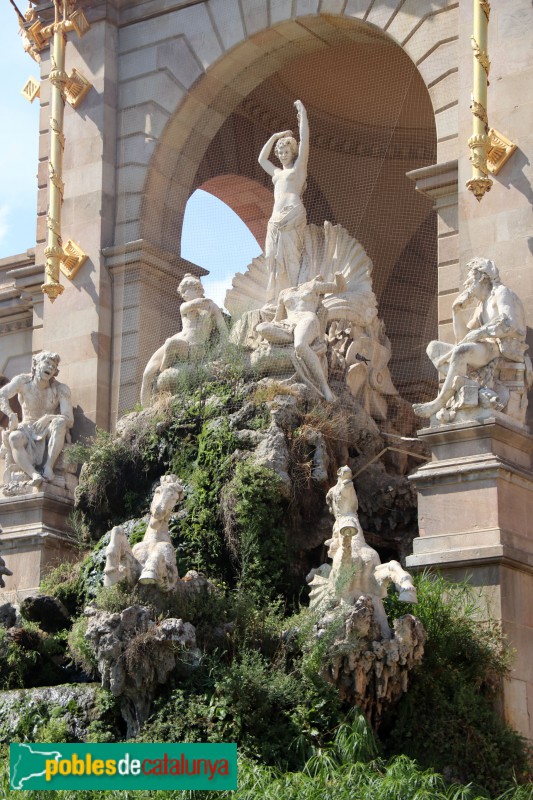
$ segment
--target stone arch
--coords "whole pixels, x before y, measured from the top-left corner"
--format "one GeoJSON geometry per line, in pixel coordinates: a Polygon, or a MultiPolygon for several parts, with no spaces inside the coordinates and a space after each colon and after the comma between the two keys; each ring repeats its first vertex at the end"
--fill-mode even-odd
{"type": "MultiPolygon", "coordinates": [[[[368,171],[368,182],[375,184],[374,195],[358,206],[359,196],[345,191],[341,202],[328,194],[323,168],[311,170],[310,188],[304,198],[309,221],[321,223],[325,218],[343,225],[360,240],[379,269],[374,272],[374,287],[379,300],[389,298],[384,317],[401,319],[403,311],[387,289],[406,252],[409,257],[415,248],[409,245],[429,211],[427,200],[414,192],[409,183],[410,203],[421,205],[418,217],[409,221],[399,215],[389,224],[399,203],[399,186],[408,171],[454,157],[457,138],[457,97],[456,86],[457,4],[444,0],[363,2],[348,0],[343,14],[334,14],[334,2],[323,0],[313,13],[302,13],[303,3],[296,2],[294,18],[280,19],[274,13],[277,3],[265,4],[269,13],[252,23],[247,0],[235,9],[233,39],[218,21],[211,48],[206,48],[207,35],[198,39],[201,26],[193,31],[192,16],[200,20],[203,3],[190,8],[189,29],[185,24],[169,46],[170,25],[160,28],[167,38],[148,62],[160,66],[153,80],[166,82],[158,89],[152,82],[140,90],[151,97],[145,110],[136,109],[136,119],[144,120],[143,148],[135,149],[130,127],[129,153],[137,159],[128,184],[123,181],[117,217],[117,238],[126,241],[139,238],[169,253],[179,255],[182,220],[187,200],[195,189],[214,179],[223,182],[225,175],[240,175],[270,186],[257,164],[257,152],[273,130],[285,129],[294,112],[290,103],[280,103],[279,119],[268,111],[261,94],[266,86],[272,91],[274,77],[285,73],[297,63],[328,58],[342,45],[356,60],[361,50],[360,74],[367,80],[366,95],[380,96],[384,87],[375,53],[380,51],[381,65],[401,56],[403,69],[420,88],[411,121],[408,114],[387,151],[387,169],[368,171]],[[414,141],[409,128],[422,108],[428,136],[414,141]],[[254,146],[234,146],[249,135],[257,135],[254,126],[262,132],[254,146]],[[249,131],[237,128],[244,121],[252,125],[249,131]],[[225,160],[223,170],[216,161],[223,152],[225,160]],[[247,24],[236,24],[243,15],[247,24]],[[367,225],[360,225],[365,213],[367,225]]],[[[375,99],[372,111],[383,127],[354,118],[330,131],[332,113],[322,113],[320,103],[314,108],[312,146],[328,159],[352,157],[352,175],[359,154],[372,161],[376,135],[387,129],[388,104],[375,99]],[[354,127],[358,128],[355,152],[350,141],[354,127]]],[[[419,330],[418,354],[400,358],[413,375],[424,357],[419,330]]],[[[128,91],[137,102],[139,98],[140,77],[132,78],[128,91]]],[[[431,271],[434,283],[433,303],[436,295],[436,252],[431,271]]],[[[231,0],[219,0],[217,7],[229,13],[231,0]]],[[[436,219],[431,214],[432,238],[436,244],[436,219]]],[[[414,315],[422,325],[428,314],[414,315]]],[[[417,272],[410,266],[406,272],[412,276],[417,272]]],[[[335,74],[343,75],[342,63],[335,74]]]]}
{"type": "Polygon", "coordinates": [[[230,173],[213,177],[202,183],[198,188],[213,195],[230,207],[241,219],[247,226],[255,238],[259,246],[262,248],[265,240],[267,223],[271,212],[272,202],[271,194],[265,187],[245,176],[230,173]]]}
{"type": "Polygon", "coordinates": [[[164,231],[170,224],[169,215],[178,226],[199,164],[202,143],[207,146],[230,112],[262,82],[299,53],[319,52],[339,33],[356,41],[365,29],[380,31],[401,47],[417,68],[429,92],[435,116],[440,161],[452,159],[457,135],[457,75],[458,3],[451,0],[300,0],[268,0],[262,4],[247,0],[220,0],[216,3],[199,3],[123,29],[120,34],[120,125],[116,243],[142,238],[166,245],[164,231]],[[143,59],[135,45],[139,35],[142,24],[143,59]],[[170,178],[178,174],[179,183],[170,178]]]}

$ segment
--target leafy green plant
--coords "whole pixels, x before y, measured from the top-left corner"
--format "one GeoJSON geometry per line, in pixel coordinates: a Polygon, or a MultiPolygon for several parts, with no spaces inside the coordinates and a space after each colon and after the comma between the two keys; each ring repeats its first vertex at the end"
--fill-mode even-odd
{"type": "Polygon", "coordinates": [[[253,460],[246,460],[237,464],[233,478],[224,488],[222,495],[222,506],[224,517],[224,530],[226,542],[237,567],[238,583],[247,592],[251,592],[260,600],[271,599],[287,589],[287,566],[289,562],[288,533],[284,524],[288,502],[281,492],[280,479],[273,471],[257,465],[253,460]]]}
{"type": "Polygon", "coordinates": [[[69,651],[74,661],[89,675],[96,675],[97,665],[94,654],[87,641],[86,636],[88,621],[87,617],[81,616],[74,624],[68,635],[68,645],[69,651]]]}
{"type": "MultiPolygon", "coordinates": [[[[473,781],[493,792],[501,791],[515,778],[522,780],[531,769],[527,745],[523,739],[505,724],[495,709],[495,701],[501,680],[509,669],[511,657],[500,628],[494,621],[487,620],[487,611],[475,589],[467,583],[451,583],[438,575],[424,574],[416,578],[418,602],[414,610],[426,629],[427,639],[423,663],[412,675],[409,690],[400,702],[383,734],[388,753],[405,753],[416,759],[423,766],[436,768],[455,780],[473,781]]],[[[388,598],[388,610],[395,616],[411,611],[396,599],[388,598]]]]}

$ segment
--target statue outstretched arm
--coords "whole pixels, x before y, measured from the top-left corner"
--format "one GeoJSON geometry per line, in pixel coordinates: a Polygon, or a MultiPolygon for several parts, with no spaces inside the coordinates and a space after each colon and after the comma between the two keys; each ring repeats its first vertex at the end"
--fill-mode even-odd
{"type": "Polygon", "coordinates": [[[299,170],[302,169],[307,175],[307,167],[309,155],[310,138],[309,127],[306,109],[300,100],[296,100],[294,104],[297,110],[299,129],[299,136],[300,140],[298,156],[295,162],[295,168],[299,170]]]}
{"type": "Polygon", "coordinates": [[[258,159],[258,161],[261,166],[269,175],[273,176],[278,169],[269,159],[274,144],[281,138],[292,136],[292,130],[288,130],[286,131],[280,132],[273,134],[265,144],[260,153],[258,159]]]}
{"type": "Polygon", "coordinates": [[[327,282],[322,280],[320,276],[313,280],[313,285],[318,294],[322,295],[346,291],[347,286],[344,276],[339,272],[335,272],[335,282],[327,282]]]}

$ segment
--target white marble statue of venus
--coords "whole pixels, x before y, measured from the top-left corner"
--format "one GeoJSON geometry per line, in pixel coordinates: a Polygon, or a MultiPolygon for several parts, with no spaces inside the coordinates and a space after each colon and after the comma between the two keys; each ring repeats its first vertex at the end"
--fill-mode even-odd
{"type": "Polygon", "coordinates": [[[274,186],[274,208],[268,224],[265,246],[265,256],[267,263],[269,278],[267,290],[267,304],[276,304],[280,291],[289,287],[297,286],[304,244],[304,232],[306,225],[306,212],[302,200],[302,195],[306,188],[307,168],[309,153],[309,129],[306,110],[301,101],[297,99],[294,104],[297,110],[300,141],[299,146],[289,130],[276,133],[271,136],[262,149],[258,159],[260,165],[272,178],[274,186]],[[277,167],[268,159],[275,144],[274,150],[283,168],[277,167]]]}

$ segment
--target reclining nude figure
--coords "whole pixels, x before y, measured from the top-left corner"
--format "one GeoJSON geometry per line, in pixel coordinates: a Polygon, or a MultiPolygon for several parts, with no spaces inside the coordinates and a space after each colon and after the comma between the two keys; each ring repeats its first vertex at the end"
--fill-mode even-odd
{"type": "Polygon", "coordinates": [[[44,351],[33,356],[31,373],[18,375],[0,389],[0,410],[8,416],[10,426],[3,436],[4,446],[13,461],[28,477],[31,485],[38,486],[44,481],[52,481],[54,477],[54,467],[64,447],[68,433],[74,422],[70,390],[67,386],[56,379],[60,358],[58,354],[44,351]],[[17,415],[11,408],[8,401],[17,395],[22,409],[22,421],[19,422],[17,415]]]}
{"type": "Polygon", "coordinates": [[[304,245],[304,232],[306,225],[306,211],[301,198],[306,186],[309,151],[309,129],[306,110],[301,101],[297,99],[294,104],[297,110],[300,141],[299,146],[289,130],[276,133],[271,136],[262,149],[258,159],[260,165],[272,178],[274,186],[274,208],[268,224],[265,245],[265,255],[269,275],[266,303],[276,303],[281,290],[297,285],[304,245]],[[282,165],[281,170],[269,160],[273,146],[275,153],[282,165]]]}
{"type": "Polygon", "coordinates": [[[321,275],[299,286],[285,289],[280,293],[274,319],[270,322],[258,323],[255,331],[271,344],[278,345],[294,344],[294,351],[297,369],[299,367],[307,381],[313,385],[328,402],[335,402],[336,398],[328,384],[326,366],[312,346],[316,343],[321,344],[320,339],[322,332],[319,315],[322,295],[344,291],[346,287],[342,273],[336,273],[334,282],[325,282],[321,275]]]}
{"type": "Polygon", "coordinates": [[[168,529],[169,518],[176,503],[184,498],[183,486],[177,477],[173,475],[161,476],[160,485],[155,489],[150,509],[150,519],[143,540],[131,547],[122,526],[116,526],[112,529],[110,541],[106,551],[106,562],[104,572],[104,586],[109,587],[124,580],[131,587],[137,583],[155,585],[163,592],[168,592],[176,588],[179,580],[175,552],[168,529]]]}
{"type": "MultiPolygon", "coordinates": [[[[177,290],[184,300],[180,307],[182,330],[168,339],[151,357],[144,371],[141,389],[141,404],[145,407],[150,405],[154,380],[166,370],[178,367],[180,363],[184,363],[200,358],[204,353],[212,335],[216,330],[224,342],[228,337],[228,330],[221,310],[212,300],[205,298],[202,284],[199,278],[187,273],[180,283],[177,290]]],[[[158,381],[157,388],[162,391],[167,387],[158,381]]]]}
{"type": "Polygon", "coordinates": [[[526,330],[525,314],[522,303],[514,292],[501,283],[498,270],[491,260],[476,257],[467,264],[468,271],[463,290],[455,300],[452,307],[453,323],[456,345],[433,340],[428,346],[427,354],[441,374],[445,376],[445,380],[434,401],[412,405],[417,416],[429,418],[443,408],[454,394],[461,378],[467,378],[469,370],[481,369],[500,356],[512,362],[524,362],[526,330]],[[477,300],[477,304],[469,322],[465,322],[464,309],[477,300]]]}
{"type": "Polygon", "coordinates": [[[378,553],[366,543],[357,513],[358,503],[350,468],[345,466],[338,470],[338,481],[329,491],[326,498],[330,511],[335,517],[332,538],[325,542],[329,546],[328,557],[332,559],[332,565],[322,565],[308,577],[311,590],[310,604],[312,608],[328,603],[353,605],[361,595],[370,595],[373,602],[375,618],[380,625],[383,638],[392,638],[382,600],[387,594],[388,584],[393,583],[399,593],[399,600],[412,603],[417,603],[416,591],[410,574],[395,560],[382,564],[378,553]]]}

